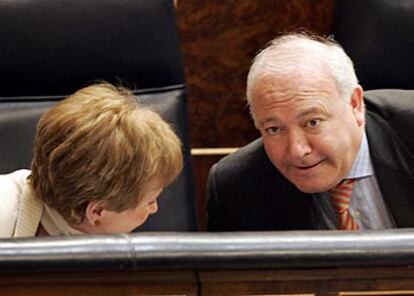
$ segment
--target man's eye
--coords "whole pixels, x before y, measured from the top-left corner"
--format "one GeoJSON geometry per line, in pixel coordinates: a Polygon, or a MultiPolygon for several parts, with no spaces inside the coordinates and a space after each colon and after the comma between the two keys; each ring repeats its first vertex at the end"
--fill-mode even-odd
{"type": "Polygon", "coordinates": [[[270,128],[266,128],[265,130],[267,134],[272,135],[278,134],[280,131],[281,130],[277,127],[268,127],[270,128]]]}
{"type": "Polygon", "coordinates": [[[318,126],[320,124],[321,120],[319,119],[312,119],[307,122],[307,127],[313,128],[318,126]]]}

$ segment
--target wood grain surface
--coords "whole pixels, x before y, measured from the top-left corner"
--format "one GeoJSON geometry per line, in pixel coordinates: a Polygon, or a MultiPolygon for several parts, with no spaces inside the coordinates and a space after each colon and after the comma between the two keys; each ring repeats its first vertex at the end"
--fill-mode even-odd
{"type": "Polygon", "coordinates": [[[188,88],[190,133],[192,147],[240,147],[259,136],[251,120],[245,100],[245,81],[250,63],[256,52],[277,35],[284,32],[303,28],[310,31],[322,34],[330,34],[335,0],[204,0],[179,0],[176,12],[178,25],[185,65],[188,88]]]}

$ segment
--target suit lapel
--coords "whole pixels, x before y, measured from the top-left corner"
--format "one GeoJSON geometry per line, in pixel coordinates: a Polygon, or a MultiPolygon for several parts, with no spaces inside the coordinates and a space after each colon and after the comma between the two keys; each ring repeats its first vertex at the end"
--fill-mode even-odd
{"type": "Polygon", "coordinates": [[[370,152],[373,164],[382,195],[392,214],[396,222],[398,227],[414,227],[414,172],[413,174],[414,157],[385,120],[373,113],[367,112],[367,121],[366,126],[370,152]]]}

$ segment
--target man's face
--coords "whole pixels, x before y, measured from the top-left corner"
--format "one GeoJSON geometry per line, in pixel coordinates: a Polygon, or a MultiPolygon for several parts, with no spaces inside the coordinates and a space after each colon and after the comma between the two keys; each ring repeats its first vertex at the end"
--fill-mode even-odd
{"type": "Polygon", "coordinates": [[[333,78],[324,71],[314,70],[310,73],[300,73],[296,75],[288,75],[281,78],[262,78],[255,86],[252,93],[251,109],[255,119],[256,125],[262,136],[266,153],[276,168],[302,192],[311,193],[328,191],[341,181],[348,173],[358,152],[362,139],[365,120],[363,106],[363,95],[362,90],[359,86],[355,89],[350,101],[346,102],[341,98],[333,78]]]}

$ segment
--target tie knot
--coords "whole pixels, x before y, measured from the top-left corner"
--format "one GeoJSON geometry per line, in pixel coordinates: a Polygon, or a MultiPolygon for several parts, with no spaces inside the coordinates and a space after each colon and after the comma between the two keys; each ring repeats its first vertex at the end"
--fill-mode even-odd
{"type": "Polygon", "coordinates": [[[353,179],[346,179],[342,181],[341,181],[336,187],[329,191],[331,200],[334,207],[338,213],[341,213],[347,210],[348,210],[351,196],[352,196],[352,192],[355,180],[353,179]]]}

